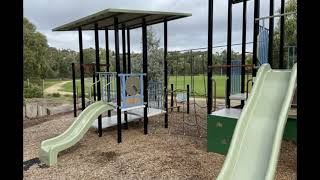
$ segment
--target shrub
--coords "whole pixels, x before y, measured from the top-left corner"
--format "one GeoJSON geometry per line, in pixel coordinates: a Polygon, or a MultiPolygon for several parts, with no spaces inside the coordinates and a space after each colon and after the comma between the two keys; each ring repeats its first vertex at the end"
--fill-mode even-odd
{"type": "Polygon", "coordinates": [[[55,97],[60,97],[61,96],[60,93],[53,93],[52,96],[55,97]]]}
{"type": "Polygon", "coordinates": [[[42,88],[37,85],[33,84],[31,84],[31,82],[29,87],[24,87],[24,98],[39,98],[43,97],[43,95],[42,88]]]}

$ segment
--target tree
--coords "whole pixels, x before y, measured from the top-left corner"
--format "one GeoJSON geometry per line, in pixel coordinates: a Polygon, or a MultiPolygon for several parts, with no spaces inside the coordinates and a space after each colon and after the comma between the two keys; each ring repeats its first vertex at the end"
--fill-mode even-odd
{"type": "MultiPolygon", "coordinates": [[[[285,41],[285,46],[296,46],[297,38],[297,14],[296,14],[288,16],[284,16],[284,21],[285,33],[284,31],[285,36],[284,43],[285,41]]],[[[277,68],[279,64],[279,60],[280,40],[280,21],[278,21],[274,31],[274,51],[273,49],[275,62],[273,65],[277,68]]],[[[296,12],[297,10],[297,0],[288,0],[285,5],[285,12],[296,12]]],[[[284,61],[285,64],[288,63],[287,60],[288,55],[289,54],[285,53],[284,61]]],[[[280,8],[276,11],[281,14],[281,12],[280,8]]],[[[284,49],[284,52],[286,52],[286,49],[284,49]]]]}
{"type": "MultiPolygon", "coordinates": [[[[148,27],[147,34],[147,43],[148,63],[148,80],[163,81],[163,55],[164,51],[160,47],[160,39],[157,37],[155,31],[151,28],[153,27],[148,27]]],[[[142,55],[141,53],[137,54],[132,53],[131,57],[132,61],[132,68],[133,72],[142,72],[143,63],[142,60],[142,55]]]]}
{"type": "Polygon", "coordinates": [[[46,62],[46,58],[48,47],[47,41],[46,37],[42,34],[36,31],[36,27],[30,22],[29,22],[27,18],[24,18],[23,21],[23,46],[24,52],[23,51],[24,64],[24,78],[31,77],[38,77],[45,78],[49,66],[47,60],[46,62]]]}

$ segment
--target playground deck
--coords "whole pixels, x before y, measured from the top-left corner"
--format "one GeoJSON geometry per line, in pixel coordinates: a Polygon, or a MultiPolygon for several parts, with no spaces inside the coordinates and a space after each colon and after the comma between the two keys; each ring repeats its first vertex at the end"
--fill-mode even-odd
{"type": "MultiPolygon", "coordinates": [[[[143,119],[144,108],[140,108],[138,109],[128,111],[127,119],[129,123],[136,120],[143,119]]],[[[102,129],[104,129],[108,127],[115,126],[117,125],[117,117],[118,116],[114,115],[110,117],[103,117],[102,120],[102,129]]],[[[165,113],[166,112],[160,109],[150,108],[148,108],[148,116],[149,118],[155,116],[165,113]]],[[[92,127],[98,129],[98,120],[95,120],[91,126],[92,127]]],[[[124,112],[122,112],[121,116],[122,124],[125,123],[124,118],[124,112]]]]}

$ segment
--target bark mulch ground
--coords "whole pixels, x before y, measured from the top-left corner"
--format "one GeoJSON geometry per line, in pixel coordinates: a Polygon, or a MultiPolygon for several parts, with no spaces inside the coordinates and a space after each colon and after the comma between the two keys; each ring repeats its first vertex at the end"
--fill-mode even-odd
{"type": "MultiPolygon", "coordinates": [[[[117,132],[115,126],[104,130],[102,137],[98,137],[96,130],[90,129],[76,145],[59,153],[57,166],[49,167],[43,166],[37,159],[41,141],[57,136],[67,129],[75,119],[72,113],[54,117],[47,121],[24,128],[24,160],[26,163],[24,174],[24,179],[215,179],[221,169],[225,157],[219,154],[207,152],[206,130],[195,126],[185,126],[185,136],[183,135],[182,118],[182,113],[174,113],[170,115],[169,128],[165,130],[162,115],[157,117],[149,118],[149,135],[143,135],[143,122],[133,122],[129,124],[129,130],[123,130],[123,143],[117,144],[117,132]],[[200,131],[201,137],[198,136],[200,131]]],[[[283,141],[276,175],[276,179],[296,179],[296,146],[293,142],[283,141]]],[[[195,122],[191,115],[185,116],[185,120],[191,124],[195,122]]],[[[198,121],[205,127],[206,119],[199,116],[198,121]]],[[[202,112],[201,108],[198,112],[202,112]]]]}

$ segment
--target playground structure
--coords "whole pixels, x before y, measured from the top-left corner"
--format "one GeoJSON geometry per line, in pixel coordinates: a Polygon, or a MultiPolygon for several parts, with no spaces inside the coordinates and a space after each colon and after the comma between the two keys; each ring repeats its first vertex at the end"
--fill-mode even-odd
{"type": "MultiPolygon", "coordinates": [[[[107,9],[102,11],[61,26],[52,30],[55,31],[79,31],[79,37],[80,67],[81,91],[81,97],[82,111],[70,128],[60,135],[54,138],[41,142],[40,159],[48,165],[53,165],[57,163],[57,154],[61,151],[73,145],[82,138],[84,134],[97,118],[98,133],[100,138],[102,135],[102,125],[103,120],[101,114],[108,111],[108,118],[104,121],[109,121],[116,118],[118,143],[122,142],[122,116],[127,130],[128,127],[128,114],[141,115],[131,111],[138,109],[143,109],[144,130],[144,134],[148,134],[148,111],[149,95],[153,101],[150,105],[160,104],[159,98],[157,93],[163,90],[150,90],[156,94],[149,94],[148,92],[147,40],[147,26],[164,22],[164,92],[166,92],[167,86],[167,63],[166,59],[167,55],[167,22],[173,20],[190,16],[192,14],[169,12],[143,11],[120,9],[107,9]],[[85,69],[83,57],[82,34],[82,30],[94,30],[95,36],[95,41],[96,59],[93,80],[93,95],[95,102],[86,107],[85,98],[84,71],[85,69]],[[143,73],[131,73],[130,50],[130,30],[142,27],[142,35],[143,73]],[[99,30],[105,30],[106,48],[106,72],[101,72],[100,66],[99,47],[99,30]],[[110,72],[109,45],[109,38],[108,31],[114,29],[115,43],[115,60],[116,72],[110,72]],[[120,72],[119,32],[119,27],[122,31],[122,51],[123,72],[120,72]],[[126,40],[125,36],[127,30],[128,60],[128,65],[126,57],[126,40]],[[111,110],[116,110],[116,114],[115,118],[111,118],[111,110]]],[[[160,93],[164,95],[164,107],[165,111],[160,111],[165,113],[165,128],[168,128],[167,101],[167,93],[160,93]]],[[[75,91],[75,68],[73,63],[73,84],[74,102],[76,98],[75,91]]],[[[152,88],[157,88],[159,83],[150,83],[152,88]]],[[[104,126],[109,126],[105,122],[104,126]]],[[[73,115],[77,116],[76,111],[73,115]]],[[[162,108],[162,105],[157,106],[162,108]]]]}
{"type": "MultiPolygon", "coordinates": [[[[236,108],[240,115],[237,119],[235,130],[228,135],[229,140],[221,143],[227,147],[228,155],[218,179],[231,179],[241,177],[245,179],[257,179],[265,177],[272,179],[274,175],[281,142],[296,84],[296,71],[297,65],[292,63],[292,70],[284,70],[284,24],[281,20],[279,69],[272,69],[273,25],[273,20],[268,29],[259,26],[259,0],[255,0],[255,8],[253,52],[252,64],[245,64],[246,52],[246,1],[236,1],[229,0],[228,13],[227,64],[221,65],[213,65],[212,48],[213,0],[209,0],[208,50],[197,54],[193,49],[184,54],[183,66],[189,66],[191,75],[190,82],[186,81],[187,68],[183,68],[184,72],[175,72],[169,69],[176,77],[182,73],[185,77],[181,88],[176,81],[171,86],[171,90],[168,90],[168,62],[167,43],[167,21],[184,17],[190,16],[191,14],[109,9],[96,14],[62,26],[54,29],[60,31],[79,30],[82,111],[75,121],[67,131],[59,136],[42,142],[40,153],[40,159],[47,164],[52,165],[57,163],[57,153],[71,146],[81,139],[90,126],[97,128],[99,136],[102,137],[102,129],[117,124],[118,142],[122,141],[121,135],[122,123],[128,129],[128,122],[138,119],[143,118],[144,122],[144,134],[148,134],[148,117],[164,113],[164,127],[168,129],[168,114],[176,109],[183,114],[183,134],[185,125],[195,126],[200,137],[199,128],[207,129],[208,135],[212,130],[210,121],[214,121],[217,115],[224,118],[226,122],[219,120],[212,125],[219,128],[223,127],[236,108]],[[146,26],[164,22],[164,83],[158,82],[148,82],[146,26]],[[130,53],[128,53],[128,66],[126,62],[126,56],[123,56],[123,72],[120,72],[119,49],[119,36],[118,32],[120,23],[122,28],[123,54],[126,54],[125,37],[125,29],[128,34],[128,51],[130,52],[129,30],[142,26],[143,48],[143,73],[132,73],[130,69],[130,53]],[[82,44],[82,30],[91,30],[95,29],[96,59],[92,90],[93,100],[89,106],[85,108],[84,75],[82,44]],[[232,4],[243,2],[243,34],[241,59],[231,60],[232,34],[232,4]],[[105,73],[100,70],[99,53],[98,30],[106,30],[106,52],[109,52],[108,43],[108,30],[113,28],[115,32],[116,72],[109,72],[109,53],[106,58],[107,62],[105,73]],[[216,83],[212,76],[216,68],[225,69],[226,73],[226,108],[219,111],[216,107],[216,83]],[[193,68],[195,57],[202,61],[202,73],[207,73],[207,78],[203,75],[204,93],[199,93],[195,91],[193,68]],[[196,110],[207,108],[208,123],[206,127],[198,123],[199,114],[206,114],[196,110]],[[197,97],[206,97],[206,106],[199,105],[196,100],[197,97]],[[237,107],[231,107],[230,100],[239,100],[241,104],[237,107]],[[254,173],[242,170],[246,166],[249,171],[253,166],[257,169],[254,173]],[[186,122],[185,113],[189,114],[193,122],[186,122]],[[108,112],[108,117],[101,117],[102,112],[108,112]],[[113,109],[118,113],[114,116],[110,116],[113,109]],[[249,94],[249,85],[250,81],[252,85],[252,90],[249,94]],[[172,96],[169,107],[168,95],[172,96]],[[190,104],[194,112],[190,114],[190,104]],[[251,73],[252,79],[250,79],[247,72],[251,73]],[[249,151],[244,151],[241,147],[245,147],[249,151]],[[257,129],[262,131],[255,135],[257,129]],[[207,57],[207,65],[203,62],[207,57]],[[152,111],[160,108],[160,112],[152,111]],[[117,17],[124,15],[123,19],[117,17]],[[250,158],[251,153],[255,158],[250,158]],[[194,99],[190,103],[190,97],[194,99]],[[262,144],[258,142],[267,142],[262,144]]],[[[208,145],[220,138],[212,139],[208,136],[208,145]]],[[[273,3],[270,4],[272,11],[269,18],[273,18],[273,3]]],[[[215,146],[222,146],[219,141],[215,146]]],[[[283,11],[281,16],[283,20],[284,13],[283,11]]]]}

